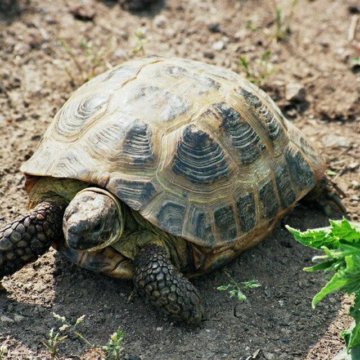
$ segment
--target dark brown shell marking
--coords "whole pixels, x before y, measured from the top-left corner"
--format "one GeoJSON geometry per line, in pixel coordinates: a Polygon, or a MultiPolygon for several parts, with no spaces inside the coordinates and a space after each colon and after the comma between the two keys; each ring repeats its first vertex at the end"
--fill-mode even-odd
{"type": "Polygon", "coordinates": [[[172,168],[173,172],[177,175],[183,176],[193,183],[200,184],[209,184],[214,182],[229,175],[229,169],[221,146],[212,139],[208,133],[198,129],[193,125],[188,125],[184,131],[181,140],[179,141],[173,162],[172,168]]]}

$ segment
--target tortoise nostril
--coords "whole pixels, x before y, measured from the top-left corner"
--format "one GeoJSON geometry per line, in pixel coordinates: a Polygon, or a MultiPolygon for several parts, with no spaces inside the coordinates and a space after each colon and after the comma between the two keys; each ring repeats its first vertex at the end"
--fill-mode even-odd
{"type": "Polygon", "coordinates": [[[73,234],[78,234],[79,232],[79,230],[77,226],[73,225],[69,227],[68,228],[68,233],[73,234]]]}
{"type": "Polygon", "coordinates": [[[66,241],[69,247],[73,249],[79,249],[79,247],[82,242],[82,236],[76,232],[72,232],[70,228],[66,237],[66,241]]]}

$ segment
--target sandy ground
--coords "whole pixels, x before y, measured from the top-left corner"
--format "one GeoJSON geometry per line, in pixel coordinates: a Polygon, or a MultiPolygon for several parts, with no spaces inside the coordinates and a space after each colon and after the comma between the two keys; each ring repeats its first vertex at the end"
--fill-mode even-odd
{"type": "MultiPolygon", "coordinates": [[[[360,53],[359,8],[355,1],[345,0],[296,1],[276,1],[282,15],[275,20],[275,1],[265,0],[191,0],[180,2],[172,0],[157,3],[148,11],[137,13],[126,12],[114,1],[87,1],[82,9],[77,8],[77,1],[0,0],[0,226],[25,211],[27,199],[23,187],[24,179],[19,170],[20,164],[31,156],[42,134],[59,108],[75,88],[96,74],[128,59],[144,55],[180,56],[200,60],[230,68],[247,76],[270,94],[291,121],[304,131],[310,140],[315,142],[328,161],[330,174],[347,195],[344,201],[351,219],[359,221],[360,183],[360,129],[359,66],[353,63],[360,53]]],[[[306,274],[301,269],[311,263],[312,252],[295,243],[280,223],[270,237],[226,267],[225,271],[218,271],[193,281],[205,299],[207,317],[200,328],[194,329],[175,324],[160,316],[136,296],[128,300],[132,290],[131,284],[106,278],[75,267],[52,250],[35,262],[3,281],[8,293],[0,293],[0,344],[8,349],[4,359],[49,359],[50,355],[43,344],[51,327],[58,326],[51,312],[63,315],[71,322],[83,315],[87,316],[79,329],[94,344],[102,346],[119,326],[125,333],[123,357],[127,359],[235,359],[298,360],[329,359],[343,346],[338,333],[351,322],[345,314],[350,301],[331,296],[312,311],[310,303],[312,297],[325,282],[321,274],[306,274]],[[255,279],[263,286],[247,291],[248,301],[241,303],[216,290],[217,286],[229,282],[228,273],[238,282],[255,279]]],[[[303,229],[326,225],[328,220],[319,212],[301,205],[285,220],[289,225],[303,229]]],[[[69,337],[59,348],[59,358],[99,358],[99,354],[74,337],[69,337]]]]}

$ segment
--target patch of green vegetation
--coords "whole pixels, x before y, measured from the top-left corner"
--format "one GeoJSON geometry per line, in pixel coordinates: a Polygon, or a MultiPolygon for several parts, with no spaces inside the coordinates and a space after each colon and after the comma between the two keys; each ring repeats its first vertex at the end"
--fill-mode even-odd
{"type": "Polygon", "coordinates": [[[286,226],[289,231],[297,241],[306,246],[315,249],[319,249],[323,251],[323,255],[313,257],[313,261],[318,263],[313,266],[303,269],[310,272],[321,270],[327,272],[333,272],[334,274],[324,287],[315,295],[312,301],[312,306],[314,307],[329,294],[339,291],[354,296],[354,303],[350,310],[350,315],[355,319],[355,326],[352,328],[343,332],[342,335],[344,339],[348,350],[360,347],[360,224],[348,221],[346,218],[341,220],[330,220],[330,226],[322,228],[308,230],[303,232],[286,226]]]}
{"type": "Polygon", "coordinates": [[[351,63],[352,61],[352,65],[360,65],[360,57],[355,57],[353,59],[352,57],[351,63]]]}
{"type": "Polygon", "coordinates": [[[290,5],[290,10],[288,15],[286,15],[283,9],[277,4],[276,0],[272,0],[272,5],[274,13],[274,19],[275,29],[274,36],[277,41],[282,41],[287,40],[291,33],[291,24],[296,10],[297,0],[291,0],[290,5]]]}
{"type": "Polygon", "coordinates": [[[106,60],[109,56],[112,46],[111,40],[108,47],[97,47],[93,42],[83,39],[80,42],[76,47],[72,46],[69,42],[64,39],[59,38],[58,41],[60,47],[64,52],[70,63],[69,64],[62,60],[58,60],[54,62],[60,68],[68,75],[71,85],[76,88],[92,78],[99,73],[110,67],[106,60]]]}
{"type": "MultiPolygon", "coordinates": [[[[96,349],[100,348],[103,350],[106,360],[120,360],[120,354],[123,349],[122,343],[124,335],[123,331],[119,329],[111,335],[107,344],[101,347],[98,346],[89,341],[78,329],[79,325],[84,321],[85,315],[80,316],[75,322],[68,321],[65,316],[61,316],[53,312],[53,317],[61,323],[57,328],[51,328],[48,334],[48,338],[43,343],[50,355],[51,359],[57,359],[60,345],[62,344],[71,336],[76,338],[83,342],[90,349],[96,349]]],[[[2,360],[1,355],[0,351],[0,360],[2,360]]]]}
{"type": "Polygon", "coordinates": [[[105,354],[105,360],[119,360],[120,358],[120,354],[123,349],[123,348],[122,344],[124,335],[123,330],[119,329],[111,335],[109,340],[107,344],[102,347],[103,350],[105,354]]]}
{"type": "Polygon", "coordinates": [[[0,348],[0,360],[5,360],[8,353],[8,350],[6,346],[2,345],[0,348]]]}
{"type": "Polygon", "coordinates": [[[146,55],[145,46],[148,40],[147,39],[146,34],[144,30],[140,28],[141,29],[136,30],[134,34],[135,43],[131,51],[131,54],[129,54],[133,57],[138,56],[144,56],[146,55]]]}
{"type": "Polygon", "coordinates": [[[251,19],[249,20],[247,20],[245,25],[246,29],[251,30],[249,31],[255,32],[257,29],[257,27],[251,19]]]}
{"type": "Polygon", "coordinates": [[[230,297],[231,298],[235,297],[237,300],[242,301],[246,301],[248,297],[244,294],[243,290],[246,290],[256,288],[261,286],[261,284],[256,280],[251,280],[238,283],[228,272],[224,271],[225,275],[228,277],[230,282],[228,284],[224,284],[217,287],[218,292],[219,291],[226,291],[230,297]]]}
{"type": "Polygon", "coordinates": [[[249,60],[249,58],[244,55],[240,56],[238,65],[239,69],[239,72],[244,73],[247,79],[258,86],[262,86],[273,72],[274,72],[274,68],[270,60],[271,54],[271,50],[266,50],[262,53],[260,58],[253,60],[249,60]]]}

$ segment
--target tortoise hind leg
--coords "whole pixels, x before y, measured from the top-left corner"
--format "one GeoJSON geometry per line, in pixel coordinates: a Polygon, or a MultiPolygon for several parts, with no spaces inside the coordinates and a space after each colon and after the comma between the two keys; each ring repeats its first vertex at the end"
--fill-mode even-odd
{"type": "Polygon", "coordinates": [[[347,195],[331,180],[327,178],[320,180],[313,190],[312,190],[300,201],[306,205],[314,205],[321,209],[325,214],[325,215],[330,217],[334,215],[334,210],[344,215],[346,215],[347,212],[345,207],[341,200],[343,198],[347,195]]]}
{"type": "Polygon", "coordinates": [[[139,252],[134,260],[134,283],[140,295],[144,296],[154,305],[172,317],[183,321],[189,324],[196,325],[200,323],[203,317],[203,308],[200,296],[197,290],[188,279],[185,278],[173,265],[168,257],[166,252],[161,246],[152,244],[146,244],[139,252]]]}
{"type": "Polygon", "coordinates": [[[62,238],[62,218],[65,206],[50,202],[43,202],[39,204],[26,215],[19,218],[11,223],[0,229],[0,281],[3,276],[10,275],[14,273],[28,263],[36,260],[42,254],[48,250],[52,242],[62,238]]]}

